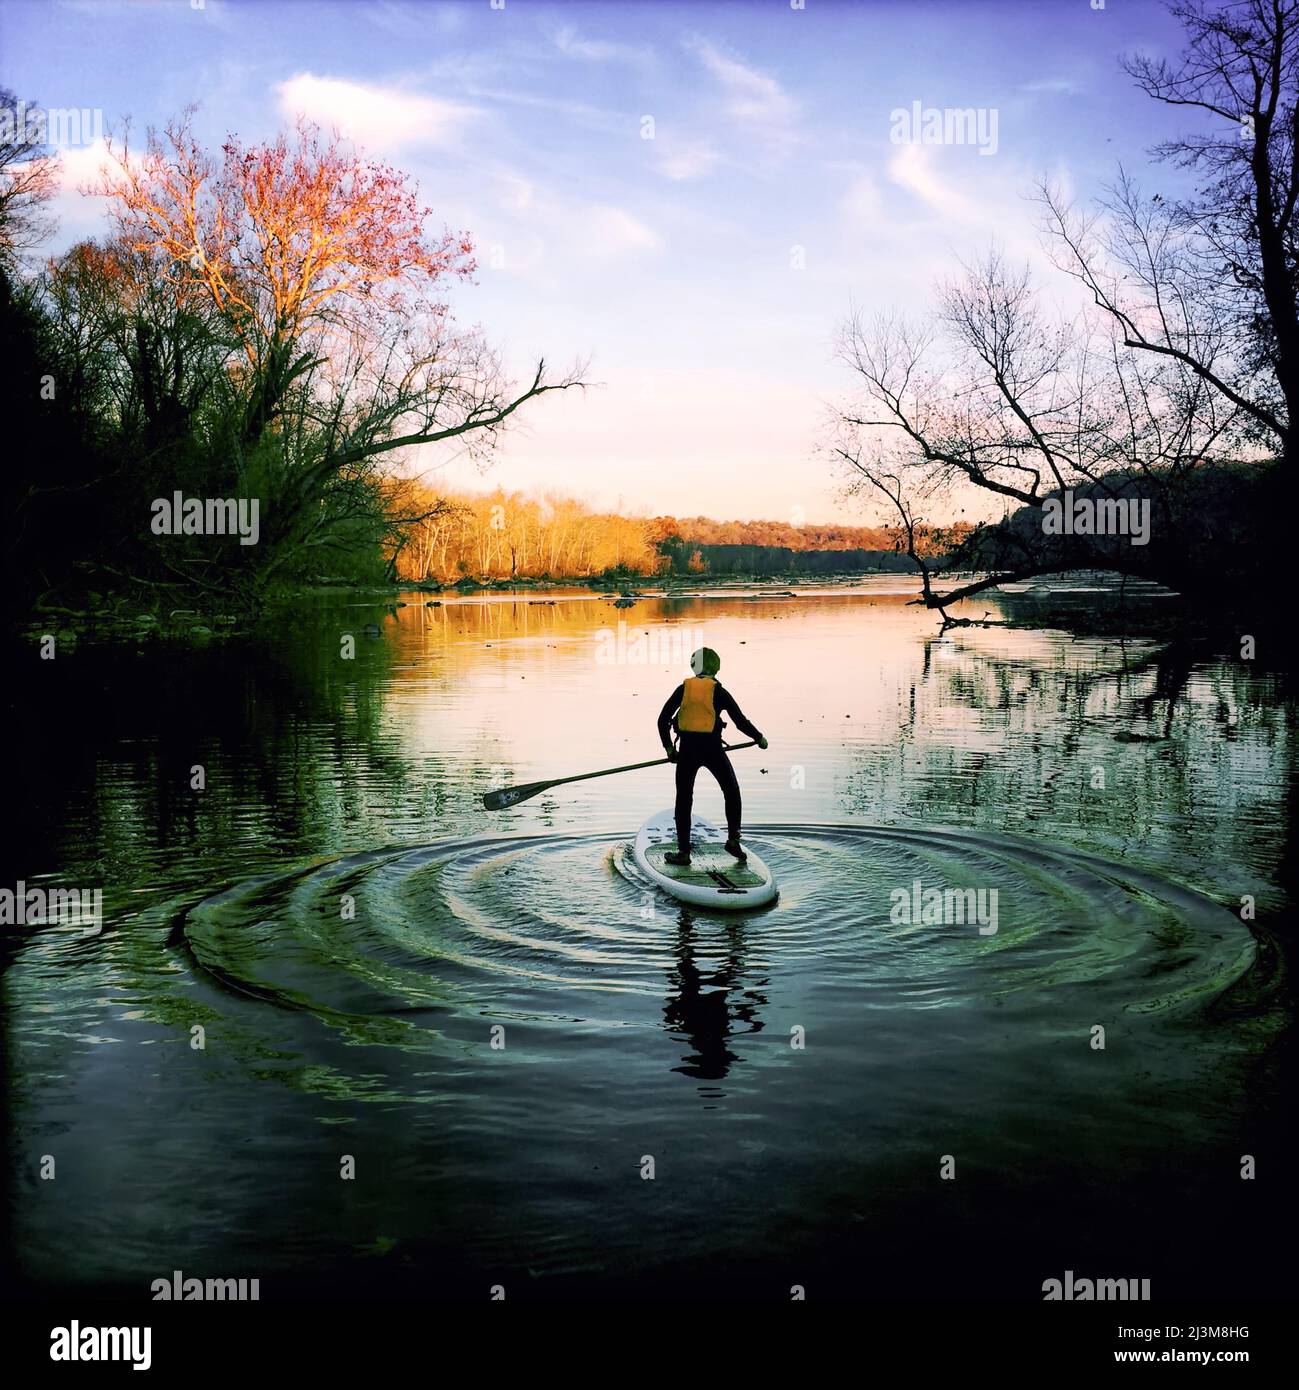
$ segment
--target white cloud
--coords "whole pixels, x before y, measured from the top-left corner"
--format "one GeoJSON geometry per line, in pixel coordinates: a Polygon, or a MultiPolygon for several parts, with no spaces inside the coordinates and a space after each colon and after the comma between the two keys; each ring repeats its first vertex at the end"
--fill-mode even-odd
{"type": "Polygon", "coordinates": [[[508,170],[498,172],[495,176],[500,189],[499,200],[501,206],[510,213],[519,215],[529,212],[536,204],[536,187],[533,182],[521,175],[508,170]]]}
{"type": "MultiPolygon", "coordinates": [[[[1030,195],[1037,172],[1002,158],[983,160],[967,147],[898,146],[887,166],[890,183],[917,200],[909,206],[885,189],[885,210],[875,237],[891,239],[901,272],[915,284],[926,278],[931,284],[961,274],[961,266],[996,245],[1013,265],[1029,265],[1046,301],[1063,289],[1068,305],[1079,300],[1072,282],[1062,282],[1042,244],[1038,228],[1039,217],[1030,195]]],[[[851,189],[845,204],[855,196],[851,189]]]]}
{"type": "Polygon", "coordinates": [[[871,227],[878,223],[882,212],[882,201],[878,185],[869,174],[858,174],[852,181],[841,203],[842,212],[857,225],[871,227]]]}
{"type": "Polygon", "coordinates": [[[1073,78],[1061,77],[1038,79],[1022,85],[1021,90],[1034,94],[1040,93],[1073,95],[1082,90],[1082,84],[1073,78]]]}
{"type": "Polygon", "coordinates": [[[938,173],[932,147],[910,143],[900,145],[889,165],[889,175],[893,182],[913,193],[944,218],[966,223],[972,219],[973,210],[967,199],[952,185],[944,182],[938,173]]]}
{"type": "MultiPolygon", "coordinates": [[[[105,141],[101,138],[86,147],[70,147],[60,151],[58,188],[48,208],[57,221],[58,231],[55,242],[61,249],[83,239],[102,236],[108,229],[106,218],[110,200],[93,193],[103,174],[112,172],[116,166],[109,154],[105,141]]],[[[138,155],[131,155],[132,164],[139,165],[138,155]]]]}
{"type": "Polygon", "coordinates": [[[394,89],[317,76],[306,71],[277,86],[280,110],[289,117],[304,116],[326,128],[337,128],[342,135],[370,151],[386,153],[402,147],[417,145],[445,145],[452,142],[466,122],[478,113],[471,107],[394,89]]]}
{"type": "Polygon", "coordinates": [[[400,37],[427,37],[430,25],[443,34],[455,33],[463,29],[464,19],[462,11],[453,4],[404,4],[391,0],[373,0],[362,7],[360,12],[372,25],[400,37]]]}
{"type": "MultiPolygon", "coordinates": [[[[75,191],[84,186],[96,184],[102,173],[116,168],[116,161],[109,154],[106,141],[102,137],[87,146],[65,148],[60,151],[60,191],[75,191]]],[[[133,166],[139,166],[139,155],[133,154],[130,160],[133,166]]]]}
{"type": "Polygon", "coordinates": [[[712,171],[720,159],[715,150],[705,144],[695,144],[664,154],[655,167],[668,179],[683,181],[699,178],[712,171]]]}
{"type": "Polygon", "coordinates": [[[551,35],[556,47],[568,57],[593,62],[623,61],[642,64],[651,57],[648,50],[630,45],[610,41],[584,38],[571,26],[565,26],[551,35]]]}
{"type": "Polygon", "coordinates": [[[626,113],[566,99],[525,93],[515,89],[480,87],[469,85],[468,94],[483,101],[517,105],[528,109],[552,112],[563,116],[592,130],[622,136],[635,124],[626,113]]]}
{"type": "Polygon", "coordinates": [[[581,217],[586,244],[592,253],[605,258],[616,257],[630,252],[653,251],[660,249],[661,243],[657,234],[624,209],[611,206],[595,206],[587,209],[581,217]]]}
{"type": "Polygon", "coordinates": [[[463,220],[474,227],[480,252],[489,262],[494,247],[505,252],[499,269],[508,275],[521,276],[553,293],[566,275],[596,263],[607,264],[624,258],[656,253],[663,248],[662,236],[630,211],[613,203],[569,199],[513,168],[502,166],[492,171],[488,209],[466,210],[463,220]]]}
{"type": "Polygon", "coordinates": [[[764,125],[781,125],[790,122],[796,113],[796,105],[775,79],[750,67],[697,35],[686,41],[687,45],[722,86],[727,95],[727,110],[737,120],[764,125]]]}

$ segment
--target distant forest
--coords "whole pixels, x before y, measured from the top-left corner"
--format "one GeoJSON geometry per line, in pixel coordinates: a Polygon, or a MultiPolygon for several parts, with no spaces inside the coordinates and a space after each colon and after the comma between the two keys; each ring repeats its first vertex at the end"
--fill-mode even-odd
{"type": "Polygon", "coordinates": [[[661,572],[677,575],[699,574],[776,576],[784,574],[837,574],[885,571],[894,572],[917,572],[918,566],[906,553],[893,550],[839,547],[829,549],[745,544],[713,544],[684,540],[660,542],[661,556],[666,562],[661,572]]]}
{"type": "Polygon", "coordinates": [[[911,572],[917,568],[896,530],[882,527],[854,527],[817,524],[800,526],[778,521],[719,521],[705,517],[678,518],[659,516],[647,523],[664,571],[676,575],[703,573],[722,575],[746,574],[849,573],[886,570],[911,572]]]}
{"type": "MultiPolygon", "coordinates": [[[[409,482],[394,487],[389,513],[413,517],[395,533],[388,561],[389,579],[453,583],[466,577],[480,579],[590,578],[607,574],[633,576],[766,574],[771,575],[911,571],[917,568],[899,534],[890,528],[792,524],[773,521],[718,521],[710,518],[636,517],[597,511],[576,499],[552,493],[536,496],[499,490],[484,494],[436,493],[409,482]]],[[[968,527],[932,536],[926,553],[937,555],[963,537],[968,527]]]]}

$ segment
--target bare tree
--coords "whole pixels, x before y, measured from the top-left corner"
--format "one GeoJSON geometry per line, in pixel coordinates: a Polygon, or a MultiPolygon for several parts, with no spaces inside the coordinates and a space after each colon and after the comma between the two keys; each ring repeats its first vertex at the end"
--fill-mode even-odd
{"type": "Polygon", "coordinates": [[[0,87],[0,267],[12,271],[23,254],[43,242],[52,232],[53,220],[48,211],[49,202],[57,191],[59,182],[59,159],[45,148],[43,134],[25,117],[37,108],[28,103],[21,103],[12,91],[0,87]]]}
{"type": "Polygon", "coordinates": [[[837,355],[855,374],[858,391],[835,418],[827,450],[847,468],[852,486],[884,498],[922,575],[922,603],[939,609],[1008,580],[1070,567],[1083,559],[1077,547],[1048,543],[1040,525],[978,530],[954,548],[948,563],[987,571],[981,579],[941,593],[934,586],[943,566],[933,563],[935,528],[924,520],[924,508],[943,504],[959,485],[971,485],[1037,515],[1048,498],[1069,488],[1115,496],[1138,482],[1147,495],[1166,493],[1186,474],[1212,456],[1238,416],[1190,367],[1172,358],[1135,358],[1105,322],[1051,317],[1043,307],[1027,271],[1013,271],[995,249],[965,268],[963,276],[941,288],[933,316],[921,327],[891,315],[868,320],[856,313],[841,327],[837,355]]]}
{"type": "Polygon", "coordinates": [[[1159,102],[1208,115],[1206,130],[1164,142],[1154,152],[1158,158],[1195,171],[1202,179],[1194,196],[1180,201],[1145,195],[1125,171],[1091,214],[1079,213],[1049,184],[1040,188],[1048,226],[1061,266],[1081,282],[1117,326],[1125,347],[1178,360],[1236,408],[1258,443],[1288,458],[1293,455],[1299,411],[1299,243],[1295,218],[1299,187],[1299,3],[1295,0],[1239,0],[1212,7],[1198,0],[1181,0],[1169,8],[1187,29],[1188,46],[1179,64],[1138,56],[1123,65],[1145,93],[1159,102]]]}
{"type": "Polygon", "coordinates": [[[836,413],[827,447],[859,487],[884,499],[922,573],[922,603],[942,610],[985,587],[1082,563],[1107,564],[1176,584],[1190,568],[1173,540],[1135,554],[1131,548],[1045,542],[1041,508],[1067,488],[1105,496],[1141,494],[1162,516],[1165,537],[1197,526],[1196,480],[1212,469],[1215,504],[1233,505],[1222,483],[1234,462],[1269,454],[1288,460],[1299,398],[1299,306],[1295,214],[1299,169],[1299,0],[1242,0],[1210,9],[1198,0],[1182,0],[1171,7],[1187,28],[1188,50],[1180,65],[1135,58],[1124,67],[1153,99],[1206,111],[1221,128],[1161,145],[1155,154],[1201,171],[1205,179],[1197,195],[1180,203],[1145,195],[1123,170],[1106,196],[1089,209],[1074,208],[1048,183],[1040,186],[1046,233],[1059,267],[1087,290],[1092,305],[1072,319],[1048,315],[1027,271],[1014,271],[994,249],[940,291],[934,313],[923,324],[853,313],[841,329],[837,352],[856,377],[857,395],[836,413]],[[980,528],[955,548],[949,563],[979,570],[983,578],[941,593],[934,587],[939,572],[920,552],[925,510],[959,485],[972,486],[1018,509],[1006,524],[980,528]]]}

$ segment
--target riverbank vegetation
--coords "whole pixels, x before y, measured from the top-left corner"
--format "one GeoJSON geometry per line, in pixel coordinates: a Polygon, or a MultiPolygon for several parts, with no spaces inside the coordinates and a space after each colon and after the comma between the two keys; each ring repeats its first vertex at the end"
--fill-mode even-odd
{"type": "Polygon", "coordinates": [[[405,175],[307,124],[263,144],[247,145],[231,136],[218,152],[200,145],[187,114],[135,148],[124,138],[109,142],[110,164],[99,190],[111,211],[111,230],[33,268],[24,257],[48,230],[42,221],[53,186],[48,154],[21,133],[0,150],[0,337],[13,465],[5,474],[6,580],[19,609],[96,604],[108,594],[167,605],[255,613],[271,590],[326,569],[374,578],[406,529],[423,519],[392,486],[395,460],[420,447],[453,442],[472,457],[486,458],[518,410],[545,394],[582,386],[580,366],[555,375],[542,359],[522,382],[512,380],[482,332],[460,327],[449,306],[450,290],[474,273],[473,246],[464,232],[429,233],[430,213],[405,175]],[[161,529],[156,509],[175,500],[222,500],[234,515],[256,516],[256,535],[220,524],[222,511],[161,529]],[[28,172],[34,163],[48,174],[35,182],[28,172]]]}

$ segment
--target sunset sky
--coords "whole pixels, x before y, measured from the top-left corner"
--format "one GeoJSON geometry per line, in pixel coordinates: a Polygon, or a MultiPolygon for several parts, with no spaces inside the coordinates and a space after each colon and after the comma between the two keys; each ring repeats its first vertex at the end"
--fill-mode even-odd
{"type": "MultiPolygon", "coordinates": [[[[836,477],[812,454],[827,407],[850,383],[832,357],[835,328],[851,305],[923,313],[932,284],[994,241],[1056,280],[1039,247],[1028,191],[1047,172],[1085,196],[1125,165],[1149,171],[1148,146],[1188,122],[1143,98],[1116,66],[1123,52],[1176,53],[1180,31],[1159,6],[1127,0],[987,4],[806,2],[655,4],[446,3],[442,4],[87,0],[6,0],[0,7],[0,83],[47,107],[98,108],[114,130],[127,116],[141,129],[198,102],[197,132],[215,145],[231,130],[249,141],[268,137],[304,112],[414,175],[439,220],[473,235],[481,262],[476,282],[453,291],[458,317],[482,324],[520,375],[542,353],[556,368],[586,358],[597,389],[539,401],[486,476],[461,461],[441,467],[448,484],[558,489],[633,511],[865,523],[883,514],[839,501],[836,477]],[[926,107],[987,107],[996,113],[996,150],[891,143],[890,113],[918,101],[926,107]]],[[[102,229],[102,204],[74,191],[99,162],[94,147],[67,151],[58,248],[102,229]]],[[[1171,187],[1171,171],[1145,175],[1171,187]]]]}

